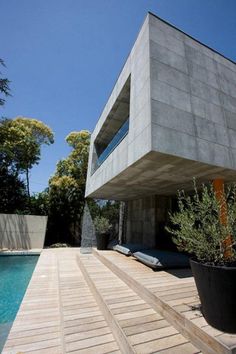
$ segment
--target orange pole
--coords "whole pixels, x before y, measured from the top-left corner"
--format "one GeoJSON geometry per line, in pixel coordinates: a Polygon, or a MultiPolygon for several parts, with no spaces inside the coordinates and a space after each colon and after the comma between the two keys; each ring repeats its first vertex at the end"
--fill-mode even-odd
{"type": "MultiPolygon", "coordinates": [[[[216,197],[220,204],[220,214],[219,216],[221,224],[225,226],[227,225],[227,204],[225,199],[224,188],[224,183],[223,179],[217,179],[213,180],[213,186],[215,193],[216,197]]],[[[232,257],[232,251],[230,247],[232,243],[232,239],[230,235],[229,234],[223,242],[224,250],[224,257],[227,259],[232,257]]]]}

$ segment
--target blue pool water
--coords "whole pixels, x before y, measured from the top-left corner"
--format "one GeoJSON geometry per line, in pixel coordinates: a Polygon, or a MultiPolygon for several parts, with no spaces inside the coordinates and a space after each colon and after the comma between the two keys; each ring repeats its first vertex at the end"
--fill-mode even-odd
{"type": "Polygon", "coordinates": [[[39,256],[0,256],[0,352],[1,352],[10,329],[18,310],[33,272],[39,256]]]}

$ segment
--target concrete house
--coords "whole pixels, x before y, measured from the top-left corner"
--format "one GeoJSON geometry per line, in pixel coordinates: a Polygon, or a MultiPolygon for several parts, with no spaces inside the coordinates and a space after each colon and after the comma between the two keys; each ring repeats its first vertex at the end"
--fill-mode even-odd
{"type": "Polygon", "coordinates": [[[125,235],[127,241],[142,242],[151,246],[162,246],[165,222],[169,211],[174,206],[174,197],[178,189],[192,190],[192,177],[204,182],[220,178],[226,181],[236,181],[236,67],[235,63],[152,14],[148,13],[139,34],[92,134],[86,190],[86,197],[127,201],[127,215],[125,235]]]}

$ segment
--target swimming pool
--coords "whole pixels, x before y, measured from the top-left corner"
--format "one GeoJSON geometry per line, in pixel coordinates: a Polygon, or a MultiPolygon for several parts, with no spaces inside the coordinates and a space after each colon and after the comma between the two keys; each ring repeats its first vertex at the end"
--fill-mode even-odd
{"type": "Polygon", "coordinates": [[[0,354],[1,352],[9,332],[18,310],[35,267],[39,256],[0,256],[0,354]]]}

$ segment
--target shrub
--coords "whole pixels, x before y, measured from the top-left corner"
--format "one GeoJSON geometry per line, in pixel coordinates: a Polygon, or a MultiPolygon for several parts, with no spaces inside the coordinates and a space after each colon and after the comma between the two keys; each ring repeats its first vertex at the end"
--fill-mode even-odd
{"type": "Polygon", "coordinates": [[[65,243],[56,243],[51,245],[50,244],[49,248],[66,248],[71,246],[65,243]]]}
{"type": "Polygon", "coordinates": [[[222,199],[217,198],[212,184],[206,185],[202,184],[200,191],[198,191],[194,179],[194,191],[193,195],[186,195],[184,191],[178,191],[178,212],[169,214],[172,225],[166,229],[173,234],[173,240],[180,250],[193,254],[198,261],[205,263],[217,265],[226,265],[236,261],[235,243],[236,239],[236,185],[228,186],[225,190],[225,201],[228,209],[223,212],[227,213],[225,225],[220,218],[220,212],[222,216],[222,199]],[[226,250],[231,254],[230,258],[225,258],[226,250]],[[230,237],[232,241],[228,244],[224,241],[230,237]]]}
{"type": "Polygon", "coordinates": [[[101,233],[105,233],[109,231],[110,231],[110,230],[112,226],[109,222],[108,218],[102,217],[97,216],[94,221],[94,224],[96,232],[100,234],[101,233]]]}

